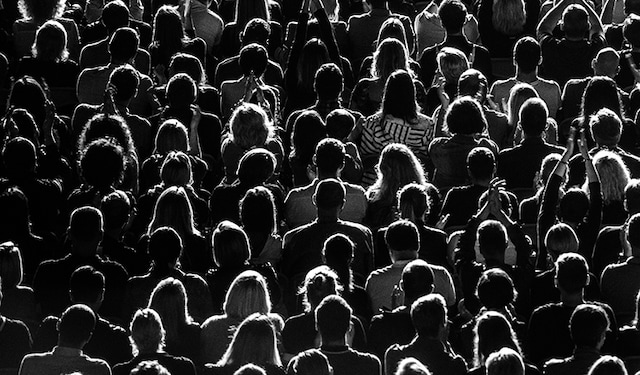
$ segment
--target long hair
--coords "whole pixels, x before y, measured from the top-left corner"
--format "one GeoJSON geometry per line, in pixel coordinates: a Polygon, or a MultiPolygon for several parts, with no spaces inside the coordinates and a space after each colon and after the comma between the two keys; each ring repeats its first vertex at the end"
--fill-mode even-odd
{"type": "Polygon", "coordinates": [[[22,283],[23,279],[23,263],[21,253],[18,247],[17,247],[11,242],[8,242],[0,244],[0,295],[4,289],[5,290],[13,289],[22,283]]]}
{"type": "Polygon", "coordinates": [[[49,20],[38,28],[32,48],[32,55],[33,57],[41,60],[59,62],[67,59],[69,54],[67,48],[67,33],[63,26],[58,22],[54,20],[49,20]]]}
{"type": "Polygon", "coordinates": [[[157,132],[154,143],[154,147],[153,154],[165,155],[172,151],[179,151],[187,153],[190,149],[187,128],[179,121],[174,119],[170,119],[163,122],[157,132]]]}
{"type": "Polygon", "coordinates": [[[269,5],[267,0],[236,0],[236,3],[234,19],[238,30],[244,30],[245,27],[252,19],[257,18],[264,20],[268,23],[270,19],[269,5]]]}
{"type": "Polygon", "coordinates": [[[180,151],[171,151],[165,158],[160,169],[160,176],[163,187],[176,186],[188,187],[193,183],[192,170],[192,166],[190,158],[184,153],[180,151]]]}
{"type": "Polygon", "coordinates": [[[418,113],[419,107],[416,101],[416,92],[413,80],[410,74],[404,70],[397,70],[391,74],[387,80],[385,85],[381,107],[381,117],[383,120],[386,115],[389,115],[409,123],[418,123],[418,113]]]}
{"type": "Polygon", "coordinates": [[[270,364],[278,366],[282,366],[277,346],[277,342],[275,329],[270,319],[265,315],[259,313],[255,313],[246,318],[238,327],[230,344],[226,351],[218,363],[219,366],[231,365],[238,367],[248,363],[251,363],[259,365],[270,364]]]}
{"type": "Polygon", "coordinates": [[[386,146],[383,150],[376,168],[377,172],[377,181],[367,190],[367,195],[371,201],[385,201],[393,204],[399,189],[409,183],[416,183],[422,185],[426,183],[424,171],[419,161],[413,152],[404,144],[393,143],[386,146]]]}
{"type": "Polygon", "coordinates": [[[45,108],[45,104],[49,97],[48,87],[43,83],[30,76],[23,76],[15,81],[12,86],[7,103],[7,109],[13,108],[21,108],[27,110],[32,116],[39,128],[42,128],[46,115],[45,108]]]}
{"type": "Polygon", "coordinates": [[[331,61],[326,45],[319,38],[314,38],[306,42],[302,50],[301,55],[297,62],[289,62],[298,64],[297,71],[297,88],[303,93],[312,93],[314,89],[313,86],[316,72],[323,64],[332,62],[331,61]]]}
{"type": "Polygon", "coordinates": [[[278,229],[277,211],[273,194],[270,190],[262,186],[257,186],[247,191],[240,202],[240,220],[243,228],[249,237],[252,253],[252,257],[255,258],[259,256],[264,243],[270,236],[277,235],[278,229]]]}
{"type": "Polygon", "coordinates": [[[133,317],[129,327],[130,335],[130,339],[134,355],[146,353],[154,353],[162,351],[164,349],[166,334],[162,321],[157,312],[150,308],[138,309],[133,317]]]}
{"type": "Polygon", "coordinates": [[[370,72],[372,77],[380,82],[386,83],[391,74],[397,70],[404,70],[408,72],[412,72],[409,65],[409,58],[407,49],[401,42],[394,38],[385,38],[378,46],[373,55],[373,61],[370,72]]]}
{"type": "Polygon", "coordinates": [[[396,39],[402,43],[408,51],[406,33],[404,27],[402,23],[399,19],[394,17],[390,17],[384,22],[380,28],[376,42],[376,46],[379,47],[384,40],[388,38],[392,38],[396,39]]]}
{"type": "Polygon", "coordinates": [[[476,366],[482,366],[490,354],[504,347],[510,348],[522,355],[522,352],[516,336],[509,322],[505,316],[498,312],[492,311],[486,311],[478,319],[474,328],[474,361],[476,366]]]}
{"type": "Polygon", "coordinates": [[[239,320],[243,320],[254,313],[259,313],[265,315],[270,313],[272,306],[266,280],[262,275],[255,271],[249,270],[241,273],[234,279],[229,288],[226,295],[223,307],[224,312],[228,317],[239,320]]]}
{"type": "Polygon", "coordinates": [[[585,89],[582,100],[581,116],[587,121],[588,121],[589,116],[596,114],[601,108],[607,108],[616,113],[621,120],[624,120],[625,116],[619,92],[616,84],[614,80],[608,77],[601,76],[592,77],[585,89]]]}
{"type": "Polygon", "coordinates": [[[526,22],[527,15],[524,0],[493,0],[492,9],[492,23],[495,30],[508,36],[516,36],[522,33],[526,22]]]}
{"type": "Polygon", "coordinates": [[[160,317],[166,333],[166,338],[168,343],[172,343],[179,342],[182,338],[180,335],[181,328],[186,326],[193,322],[187,308],[188,300],[186,290],[183,284],[180,280],[170,277],[159,282],[152,292],[147,307],[156,311],[160,317]]]}
{"type": "Polygon", "coordinates": [[[180,236],[184,243],[190,235],[201,233],[195,227],[193,211],[190,201],[184,188],[173,186],[164,190],[158,199],[155,206],[153,216],[148,228],[147,234],[150,235],[158,228],[166,226],[174,229],[180,236]]]}
{"type": "Polygon", "coordinates": [[[517,125],[519,121],[519,115],[520,109],[525,102],[529,99],[534,98],[539,98],[539,96],[535,90],[530,84],[524,83],[519,83],[511,88],[509,95],[507,109],[507,114],[509,123],[512,127],[517,125]]]}
{"type": "Polygon", "coordinates": [[[218,267],[241,266],[246,264],[251,257],[249,240],[244,230],[236,224],[228,220],[224,220],[218,224],[212,235],[212,242],[213,260],[218,267]]]}
{"type": "Polygon", "coordinates": [[[17,187],[12,186],[8,188],[0,193],[0,212],[3,212],[0,216],[0,242],[12,240],[17,242],[31,236],[31,225],[28,200],[24,193],[17,187]]]}
{"type": "MultiPolygon", "coordinates": [[[[603,203],[606,205],[617,201],[622,202],[624,199],[624,191],[631,178],[629,170],[619,155],[607,150],[601,150],[593,156],[593,163],[601,182],[601,188],[603,203]]],[[[588,192],[588,183],[584,183],[583,189],[588,192]]]]}
{"type": "Polygon", "coordinates": [[[168,5],[164,5],[158,9],[154,17],[153,26],[152,44],[158,48],[163,61],[169,61],[173,55],[181,50],[186,40],[185,33],[181,17],[176,7],[168,5]]]}
{"type": "Polygon", "coordinates": [[[18,0],[18,9],[21,15],[25,19],[31,19],[39,24],[44,22],[49,19],[53,19],[61,17],[66,6],[66,0],[18,0]]]}

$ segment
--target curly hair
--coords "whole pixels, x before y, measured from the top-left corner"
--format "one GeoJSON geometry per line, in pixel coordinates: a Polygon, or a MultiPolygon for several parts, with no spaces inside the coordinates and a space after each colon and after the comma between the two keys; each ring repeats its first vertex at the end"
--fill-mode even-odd
{"type": "Polygon", "coordinates": [[[404,144],[393,143],[386,146],[381,153],[379,161],[376,167],[378,176],[376,182],[366,191],[370,201],[385,201],[394,204],[397,192],[405,185],[411,183],[416,183],[422,185],[426,184],[426,178],[421,164],[413,152],[404,144]]]}

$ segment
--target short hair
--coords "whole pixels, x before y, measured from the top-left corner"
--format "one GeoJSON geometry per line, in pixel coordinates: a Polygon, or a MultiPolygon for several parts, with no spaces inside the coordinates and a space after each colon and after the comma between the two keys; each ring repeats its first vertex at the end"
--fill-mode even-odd
{"type": "Polygon", "coordinates": [[[631,214],[640,213],[640,179],[631,179],[625,188],[625,206],[627,211],[631,214]]]}
{"type": "Polygon", "coordinates": [[[335,272],[326,265],[320,265],[307,272],[302,286],[298,292],[303,298],[303,303],[306,313],[318,306],[324,297],[329,295],[336,294],[342,290],[342,287],[339,282],[339,278],[335,272]]]}
{"type": "MultiPolygon", "coordinates": [[[[20,249],[12,242],[5,242],[0,245],[0,279],[2,282],[0,285],[0,295],[2,290],[8,290],[16,287],[22,283],[23,279],[23,263],[20,249]]],[[[2,302],[0,297],[0,303],[2,302]]]]}
{"type": "Polygon", "coordinates": [[[267,181],[272,177],[276,170],[277,164],[276,158],[272,152],[263,148],[254,148],[243,155],[238,164],[237,174],[239,181],[250,186],[253,186],[261,184],[267,181]]]}
{"type": "Polygon", "coordinates": [[[156,361],[140,361],[135,368],[131,370],[131,375],[171,375],[167,369],[156,361]]]}
{"type": "Polygon", "coordinates": [[[513,60],[522,72],[527,73],[533,72],[538,66],[541,56],[541,46],[535,38],[528,36],[526,36],[519,39],[514,46],[513,53],[513,60]]]}
{"type": "Polygon", "coordinates": [[[55,61],[66,60],[68,57],[67,42],[67,34],[63,26],[57,21],[53,20],[49,20],[37,29],[35,39],[32,48],[32,55],[37,58],[43,60],[55,61]]]}
{"type": "Polygon", "coordinates": [[[140,76],[137,70],[130,65],[126,64],[118,67],[113,70],[109,77],[109,84],[113,85],[116,89],[114,97],[115,100],[120,100],[124,101],[133,98],[137,91],[140,83],[140,76]]]}
{"type": "Polygon", "coordinates": [[[289,371],[294,375],[329,375],[333,374],[333,369],[326,355],[318,349],[309,349],[300,353],[293,358],[289,364],[289,371]]]}
{"type": "Polygon", "coordinates": [[[503,308],[514,302],[517,294],[511,277],[504,271],[498,268],[492,268],[484,271],[478,280],[476,288],[476,294],[482,306],[491,310],[495,310],[503,308]]]}
{"type": "Polygon", "coordinates": [[[266,371],[261,367],[251,363],[249,363],[242,366],[236,370],[233,374],[234,375],[267,375],[266,371]]]}
{"type": "Polygon", "coordinates": [[[118,229],[123,227],[128,222],[131,213],[132,203],[127,194],[120,190],[116,190],[103,197],[100,203],[100,209],[103,215],[105,229],[118,229]]]}
{"type": "Polygon", "coordinates": [[[588,285],[589,279],[589,268],[585,259],[582,255],[575,253],[564,253],[559,256],[555,263],[555,277],[558,288],[568,293],[576,293],[583,289],[588,285]]]}
{"type": "Polygon", "coordinates": [[[438,71],[441,72],[447,83],[453,83],[457,84],[460,77],[470,66],[467,56],[463,52],[456,48],[450,47],[443,47],[438,53],[436,58],[437,60],[438,71]]]}
{"type": "Polygon", "coordinates": [[[507,248],[508,238],[506,230],[503,224],[495,220],[486,220],[481,223],[477,230],[477,238],[481,254],[486,255],[484,256],[491,255],[503,254],[507,248]]]}
{"type": "Polygon", "coordinates": [[[385,242],[389,250],[395,252],[418,252],[420,248],[420,238],[417,226],[409,220],[399,220],[389,225],[384,235],[385,242]]]}
{"type": "Polygon", "coordinates": [[[327,265],[335,269],[337,268],[336,265],[343,266],[349,266],[353,260],[355,244],[348,236],[340,233],[336,233],[328,238],[323,245],[322,254],[327,265]]]}
{"type": "Polygon", "coordinates": [[[186,127],[179,120],[173,119],[167,119],[160,126],[155,137],[154,144],[154,154],[165,155],[171,151],[179,151],[188,152],[190,148],[188,134],[186,127]]]}
{"type": "Polygon", "coordinates": [[[76,303],[80,303],[91,304],[96,302],[103,295],[105,286],[105,278],[103,273],[90,266],[82,266],[74,271],[71,275],[69,283],[69,292],[72,300],[76,303]]]}
{"type": "Polygon", "coordinates": [[[156,229],[152,232],[149,239],[148,250],[149,255],[154,264],[155,269],[156,268],[164,269],[169,264],[175,263],[181,255],[183,248],[182,240],[178,233],[173,228],[164,226],[156,229]]]}
{"type": "Polygon", "coordinates": [[[632,14],[625,19],[623,29],[623,36],[629,43],[633,47],[640,47],[640,15],[632,14]]]}
{"type": "Polygon", "coordinates": [[[532,136],[540,136],[546,128],[549,115],[546,103],[541,98],[530,98],[524,102],[520,109],[518,117],[519,117],[519,122],[525,135],[532,136]]]}
{"type": "Polygon", "coordinates": [[[185,73],[178,73],[172,77],[167,84],[166,89],[166,98],[170,107],[183,108],[187,107],[194,103],[198,96],[198,90],[196,82],[190,76],[185,73]]]}
{"type": "Polygon", "coordinates": [[[627,235],[627,239],[632,246],[636,247],[640,247],[640,214],[635,214],[629,219],[628,224],[627,235]]]}
{"type": "Polygon", "coordinates": [[[313,198],[318,209],[333,209],[343,207],[346,195],[346,190],[343,184],[337,179],[330,178],[321,181],[317,184],[313,198]]]}
{"type": "Polygon", "coordinates": [[[414,357],[408,357],[401,360],[398,364],[394,375],[430,375],[432,374],[427,367],[414,357]]]}
{"type": "Polygon", "coordinates": [[[82,242],[93,241],[101,237],[103,230],[103,220],[102,213],[96,208],[88,206],[84,206],[76,209],[71,213],[69,224],[69,234],[71,238],[82,242]]]}
{"type": "Polygon", "coordinates": [[[271,28],[268,22],[260,18],[254,18],[246,24],[243,32],[241,37],[243,45],[247,45],[251,43],[257,43],[266,47],[268,45],[269,37],[271,33],[271,28]]]}
{"type": "Polygon", "coordinates": [[[488,88],[488,83],[487,79],[483,73],[475,69],[466,69],[459,77],[457,83],[458,95],[462,96],[468,95],[476,98],[483,101],[486,96],[488,88]]]}
{"type": "Polygon", "coordinates": [[[445,300],[441,295],[432,293],[425,296],[420,297],[412,304],[410,313],[411,315],[411,319],[418,336],[429,337],[436,337],[439,333],[442,327],[446,325],[447,319],[447,309],[445,300]]]}
{"type": "Polygon", "coordinates": [[[341,140],[347,138],[354,128],[356,123],[355,117],[347,110],[342,108],[338,108],[330,112],[325,119],[327,136],[331,138],[335,138],[341,140]]]}
{"type": "Polygon", "coordinates": [[[351,323],[352,309],[343,298],[337,295],[329,295],[323,299],[315,310],[315,314],[316,326],[323,340],[330,341],[338,340],[348,332],[351,323]]]}
{"type": "Polygon", "coordinates": [[[571,316],[569,322],[569,326],[572,340],[576,347],[587,347],[596,348],[596,346],[610,326],[610,322],[607,314],[603,307],[593,304],[583,304],[576,307],[571,316]]]}
{"type": "Polygon", "coordinates": [[[166,156],[160,169],[160,177],[162,182],[165,187],[175,186],[186,187],[193,183],[191,160],[188,155],[181,151],[171,151],[166,156]]]}
{"type": "Polygon", "coordinates": [[[559,216],[563,221],[570,222],[581,222],[584,218],[588,211],[589,205],[589,198],[584,190],[577,188],[571,188],[565,192],[565,193],[560,200],[559,209],[559,216]]]}
{"type": "Polygon", "coordinates": [[[619,358],[615,356],[609,355],[603,355],[593,364],[589,370],[588,375],[611,375],[615,374],[620,375],[628,375],[626,367],[623,361],[619,358]]]}
{"type": "Polygon", "coordinates": [[[579,248],[578,238],[574,230],[568,225],[564,223],[557,223],[550,228],[545,235],[544,240],[545,245],[548,251],[554,258],[563,253],[577,252],[579,248]]]}
{"type": "Polygon", "coordinates": [[[256,43],[253,43],[246,45],[240,50],[239,59],[238,61],[243,75],[248,77],[252,72],[256,77],[260,77],[265,71],[268,64],[268,54],[266,49],[263,45],[256,43]]]}
{"type": "Polygon", "coordinates": [[[112,0],[105,4],[102,12],[101,19],[103,24],[107,30],[108,33],[111,34],[119,28],[123,27],[127,27],[129,23],[130,12],[127,6],[123,1],[119,0],[112,0]]]}
{"type": "Polygon", "coordinates": [[[271,302],[266,279],[256,271],[248,270],[239,274],[232,282],[227,291],[223,307],[225,314],[229,317],[236,320],[241,321],[254,313],[259,313],[265,315],[271,312],[271,302]]]}
{"type": "Polygon", "coordinates": [[[441,20],[442,25],[445,29],[447,33],[455,33],[461,30],[465,22],[467,14],[467,9],[463,2],[458,0],[448,0],[441,3],[438,10],[438,14],[441,20]]]}
{"type": "Polygon", "coordinates": [[[511,348],[505,347],[501,349],[489,355],[489,356],[485,363],[487,375],[523,375],[525,368],[523,360],[520,354],[511,348]]]}
{"type": "Polygon", "coordinates": [[[338,98],[342,92],[344,87],[344,79],[341,69],[334,63],[325,63],[315,72],[314,87],[319,100],[332,100],[338,98]]]}
{"type": "Polygon", "coordinates": [[[37,157],[35,145],[29,140],[23,137],[17,137],[8,141],[5,145],[2,152],[4,164],[7,170],[7,174],[11,176],[20,176],[31,172],[35,172],[35,168],[37,164],[37,157]]]}
{"type": "Polygon", "coordinates": [[[403,291],[405,296],[405,304],[408,301],[414,301],[422,296],[432,293],[435,287],[434,282],[435,277],[433,271],[427,262],[421,259],[417,259],[408,263],[403,269],[401,278],[403,291]]]}
{"type": "Polygon", "coordinates": [[[477,101],[469,97],[463,97],[455,99],[447,110],[445,117],[445,123],[449,132],[453,134],[464,134],[469,135],[483,132],[487,127],[487,121],[480,105],[477,101]]]}
{"type": "Polygon", "coordinates": [[[397,200],[396,209],[398,212],[400,218],[409,220],[415,223],[423,223],[425,215],[429,214],[432,206],[432,202],[429,194],[428,187],[424,185],[416,183],[409,183],[400,189],[397,194],[397,200]]]}
{"type": "Polygon", "coordinates": [[[316,147],[315,156],[315,164],[319,173],[323,173],[332,174],[343,168],[345,163],[345,153],[346,155],[344,144],[339,140],[331,138],[326,138],[320,141],[316,147]]]}
{"type": "Polygon", "coordinates": [[[160,350],[164,347],[166,334],[160,317],[155,310],[148,308],[136,310],[129,327],[131,334],[130,338],[133,348],[134,355],[145,353],[154,353],[160,350]]]}
{"type": "Polygon", "coordinates": [[[620,56],[618,52],[614,49],[610,47],[605,47],[599,51],[594,59],[593,63],[594,73],[597,75],[603,75],[612,76],[616,74],[618,70],[620,61],[620,56]]]}
{"type": "Polygon", "coordinates": [[[476,147],[468,153],[466,162],[469,173],[471,176],[477,179],[489,179],[492,177],[495,170],[496,163],[494,154],[487,147],[476,147]]]}
{"type": "Polygon", "coordinates": [[[133,29],[129,27],[121,27],[114,32],[110,39],[108,49],[112,59],[119,61],[131,61],[135,56],[139,46],[139,37],[137,32],[133,29]]]}
{"type": "Polygon", "coordinates": [[[224,220],[218,224],[212,235],[212,241],[213,257],[214,261],[218,267],[225,267],[243,265],[247,263],[251,256],[248,236],[242,228],[236,224],[228,220],[224,220]]]}
{"type": "Polygon", "coordinates": [[[174,54],[170,60],[169,69],[170,75],[172,76],[178,73],[184,73],[190,76],[195,82],[197,86],[203,85],[207,82],[207,77],[201,61],[196,57],[188,53],[179,52],[174,54]]]}
{"type": "Polygon", "coordinates": [[[595,112],[597,113],[589,118],[589,127],[594,139],[599,145],[608,146],[616,146],[620,140],[623,125],[619,116],[613,111],[607,108],[603,108],[595,112]]]}
{"type": "Polygon", "coordinates": [[[266,112],[259,106],[251,103],[244,103],[235,108],[229,120],[230,134],[230,140],[243,149],[248,150],[258,146],[263,146],[271,136],[271,123],[266,112]]]}
{"type": "Polygon", "coordinates": [[[562,15],[563,30],[568,38],[583,38],[589,29],[590,27],[587,10],[582,5],[576,4],[572,4],[566,7],[562,15]]]}
{"type": "Polygon", "coordinates": [[[59,336],[59,340],[69,346],[71,345],[80,347],[81,345],[89,340],[95,328],[96,322],[96,315],[90,308],[82,304],[76,304],[69,307],[63,312],[57,325],[59,336]]]}

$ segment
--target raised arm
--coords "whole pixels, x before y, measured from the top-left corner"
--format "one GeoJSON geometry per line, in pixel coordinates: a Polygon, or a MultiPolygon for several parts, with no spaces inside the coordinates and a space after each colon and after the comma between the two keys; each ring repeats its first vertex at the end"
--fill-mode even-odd
{"type": "Polygon", "coordinates": [[[585,221],[581,224],[584,229],[580,228],[580,232],[586,234],[581,238],[580,249],[581,254],[591,263],[591,259],[593,252],[593,247],[595,244],[602,220],[602,215],[603,203],[599,178],[596,172],[591,158],[587,150],[587,145],[584,133],[583,131],[578,142],[581,154],[584,160],[586,172],[586,176],[589,189],[589,206],[585,221]]]}
{"type": "Polygon", "coordinates": [[[562,0],[555,5],[542,19],[538,25],[537,30],[537,36],[539,40],[546,35],[552,35],[553,31],[555,27],[559,22],[566,7],[571,4],[571,0],[562,0]]]}
{"type": "Polygon", "coordinates": [[[327,48],[331,61],[338,65],[342,70],[342,62],[340,56],[340,52],[336,40],[334,31],[323,4],[322,0],[312,0],[317,8],[314,15],[318,22],[320,30],[320,36],[327,48]]]}

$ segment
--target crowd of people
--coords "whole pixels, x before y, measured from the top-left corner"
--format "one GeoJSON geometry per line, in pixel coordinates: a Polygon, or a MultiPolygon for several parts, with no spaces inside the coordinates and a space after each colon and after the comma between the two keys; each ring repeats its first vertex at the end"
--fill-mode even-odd
{"type": "Polygon", "coordinates": [[[0,102],[7,102],[0,124],[0,374],[39,375],[484,375],[640,375],[640,0],[85,0],[0,0],[0,102]]]}

